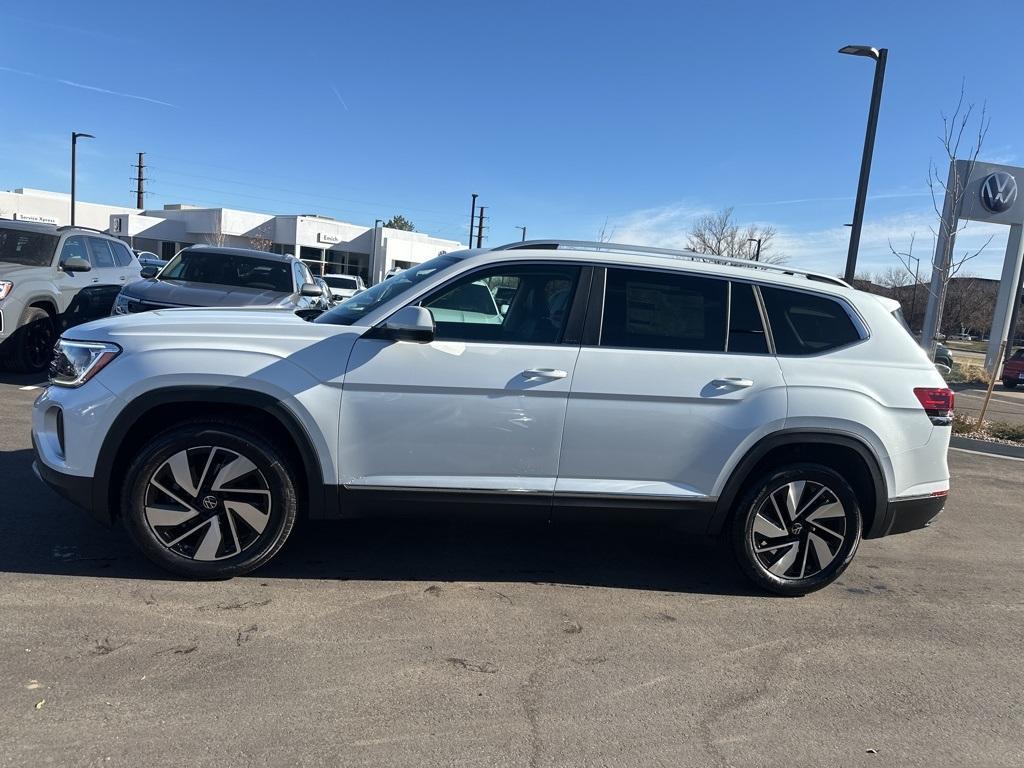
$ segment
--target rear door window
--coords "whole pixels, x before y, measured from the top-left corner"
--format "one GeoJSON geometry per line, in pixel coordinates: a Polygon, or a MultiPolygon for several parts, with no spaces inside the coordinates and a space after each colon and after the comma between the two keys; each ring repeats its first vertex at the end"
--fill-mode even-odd
{"type": "Polygon", "coordinates": [[[122,243],[107,241],[113,252],[115,261],[118,267],[130,267],[133,263],[133,255],[126,245],[122,243]]]}
{"type": "Polygon", "coordinates": [[[636,270],[612,268],[607,271],[605,303],[600,346],[610,347],[691,351],[724,351],[726,346],[726,323],[728,282],[724,280],[651,270],[636,270]]]}
{"type": "Polygon", "coordinates": [[[759,354],[767,354],[769,350],[761,315],[755,298],[753,285],[735,282],[731,284],[728,352],[759,354]]]}
{"type": "Polygon", "coordinates": [[[797,291],[761,286],[761,292],[766,308],[777,353],[781,355],[809,355],[828,351],[860,340],[861,336],[844,306],[838,301],[819,295],[797,291]]]}
{"type": "Polygon", "coordinates": [[[107,240],[92,237],[87,238],[91,262],[94,269],[111,269],[115,267],[115,261],[107,240]]]}

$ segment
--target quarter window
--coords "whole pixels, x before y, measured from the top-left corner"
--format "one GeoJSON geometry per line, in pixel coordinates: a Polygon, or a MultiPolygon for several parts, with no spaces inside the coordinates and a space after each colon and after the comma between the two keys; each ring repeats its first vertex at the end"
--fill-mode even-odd
{"type": "Polygon", "coordinates": [[[726,340],[726,312],[728,283],[724,280],[663,272],[641,270],[609,269],[607,275],[605,303],[600,346],[693,351],[724,351],[726,340]]]}
{"type": "Polygon", "coordinates": [[[421,303],[431,310],[435,323],[436,340],[539,344],[555,344],[561,341],[579,274],[579,266],[554,265],[507,265],[467,276],[446,286],[421,303]]]}
{"type": "Polygon", "coordinates": [[[777,353],[781,355],[806,355],[819,353],[858,341],[861,337],[845,308],[837,301],[814,294],[762,286],[761,290],[768,316],[777,353]]]}

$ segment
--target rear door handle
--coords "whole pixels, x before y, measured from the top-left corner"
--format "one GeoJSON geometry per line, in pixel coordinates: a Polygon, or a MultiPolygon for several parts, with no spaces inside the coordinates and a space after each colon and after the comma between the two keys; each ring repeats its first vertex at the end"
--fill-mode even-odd
{"type": "Polygon", "coordinates": [[[533,369],[527,369],[522,372],[523,377],[529,379],[548,379],[553,380],[566,378],[568,374],[566,371],[558,369],[542,368],[537,368],[533,369]]]}
{"type": "Polygon", "coordinates": [[[753,386],[754,382],[753,379],[737,377],[725,377],[711,381],[713,385],[720,388],[748,388],[753,386]]]}

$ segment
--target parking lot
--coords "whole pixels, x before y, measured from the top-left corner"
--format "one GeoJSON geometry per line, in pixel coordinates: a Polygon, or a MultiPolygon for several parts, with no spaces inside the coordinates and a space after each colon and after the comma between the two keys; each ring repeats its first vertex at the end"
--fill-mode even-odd
{"type": "Polygon", "coordinates": [[[170,579],[140,557],[121,532],[96,525],[32,478],[29,424],[33,380],[7,376],[0,382],[0,481],[4,490],[0,563],[0,728],[3,765],[319,765],[372,766],[785,765],[1014,766],[1024,764],[1024,671],[1020,638],[1024,620],[1020,462],[952,451],[953,489],[946,511],[930,530],[864,543],[852,566],[834,586],[802,599],[755,595],[715,547],[655,528],[595,525],[576,527],[474,523],[366,523],[305,526],[268,568],[230,582],[192,583],[170,579]]]}

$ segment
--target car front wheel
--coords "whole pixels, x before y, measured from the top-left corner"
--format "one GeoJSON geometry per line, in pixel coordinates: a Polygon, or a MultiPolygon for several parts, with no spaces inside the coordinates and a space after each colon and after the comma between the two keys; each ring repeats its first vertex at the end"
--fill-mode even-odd
{"type": "Polygon", "coordinates": [[[128,471],[122,497],[122,520],[130,535],[150,560],[164,569],[187,578],[206,579],[228,578],[249,572],[271,559],[283,546],[295,522],[297,512],[296,489],[291,470],[281,449],[241,425],[215,422],[185,424],[165,432],[143,447],[128,471]]]}
{"type": "Polygon", "coordinates": [[[856,495],[850,486],[839,474],[825,466],[810,464],[795,464],[769,472],[751,485],[735,511],[731,531],[733,549],[742,570],[758,586],[781,595],[797,596],[821,589],[835,580],[849,565],[859,545],[862,529],[862,518],[856,495]]]}

